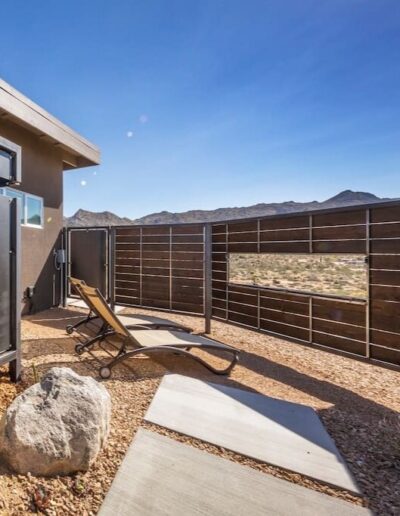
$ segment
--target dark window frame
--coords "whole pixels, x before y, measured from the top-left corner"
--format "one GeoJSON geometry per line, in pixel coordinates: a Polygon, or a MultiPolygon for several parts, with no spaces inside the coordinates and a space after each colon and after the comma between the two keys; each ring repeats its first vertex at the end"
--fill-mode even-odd
{"type": "Polygon", "coordinates": [[[44,229],[44,200],[42,197],[20,190],[16,190],[12,188],[8,187],[0,187],[0,195],[2,195],[11,198],[19,198],[21,202],[21,225],[25,227],[36,229],[44,229]],[[28,199],[32,199],[40,202],[40,224],[34,224],[28,222],[28,199]]]}
{"type": "Polygon", "coordinates": [[[6,186],[16,184],[20,184],[22,175],[21,173],[22,167],[22,148],[18,145],[11,141],[1,136],[0,137],[0,150],[11,156],[11,168],[10,175],[9,179],[0,177],[0,186],[6,186]]]}

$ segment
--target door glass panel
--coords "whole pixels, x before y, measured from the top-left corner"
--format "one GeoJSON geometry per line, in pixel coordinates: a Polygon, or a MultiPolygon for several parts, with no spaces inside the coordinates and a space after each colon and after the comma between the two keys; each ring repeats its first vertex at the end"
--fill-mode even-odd
{"type": "Polygon", "coordinates": [[[20,199],[21,215],[21,224],[25,224],[24,209],[24,194],[21,192],[7,188],[3,188],[2,190],[2,194],[8,197],[20,199]]]}

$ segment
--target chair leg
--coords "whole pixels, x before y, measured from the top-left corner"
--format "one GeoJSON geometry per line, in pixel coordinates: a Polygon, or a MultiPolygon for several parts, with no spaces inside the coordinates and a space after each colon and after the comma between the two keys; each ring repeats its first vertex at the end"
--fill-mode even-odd
{"type": "Polygon", "coordinates": [[[86,325],[88,323],[93,320],[98,319],[98,316],[94,315],[90,315],[92,314],[90,312],[89,315],[84,319],[80,321],[73,325],[68,325],[66,326],[66,330],[67,334],[72,334],[78,328],[82,325],[86,325]]]}
{"type": "Polygon", "coordinates": [[[167,352],[171,352],[175,354],[188,357],[197,362],[213,373],[219,375],[225,375],[230,373],[230,372],[239,360],[239,350],[223,350],[232,353],[233,357],[229,365],[223,369],[216,369],[201,358],[194,355],[182,348],[170,346],[155,346],[153,347],[145,347],[119,354],[110,362],[106,365],[100,368],[99,373],[102,378],[106,379],[110,377],[112,368],[119,363],[127,359],[140,354],[151,355],[152,353],[167,352]]]}
{"type": "Polygon", "coordinates": [[[108,336],[114,335],[116,333],[112,330],[108,330],[108,331],[103,332],[88,340],[83,343],[80,343],[75,346],[75,352],[80,356],[83,352],[87,351],[93,347],[96,343],[101,341],[103,340],[108,336]]]}

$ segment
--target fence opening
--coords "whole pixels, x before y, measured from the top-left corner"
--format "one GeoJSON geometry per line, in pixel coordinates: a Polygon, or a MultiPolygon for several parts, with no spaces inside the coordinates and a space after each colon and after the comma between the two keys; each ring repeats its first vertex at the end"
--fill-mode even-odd
{"type": "Polygon", "coordinates": [[[244,254],[229,253],[229,283],[282,289],[316,294],[365,299],[367,295],[367,267],[365,255],[357,254],[324,255],[320,254],[262,254],[248,253],[244,254]]]}

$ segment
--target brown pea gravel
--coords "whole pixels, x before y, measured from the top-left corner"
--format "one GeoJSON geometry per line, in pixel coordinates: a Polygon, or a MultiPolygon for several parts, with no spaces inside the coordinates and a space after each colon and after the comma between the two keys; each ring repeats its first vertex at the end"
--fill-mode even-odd
{"type": "MultiPolygon", "coordinates": [[[[228,378],[215,376],[182,357],[137,358],[115,368],[111,379],[103,382],[112,396],[113,406],[111,434],[107,445],[88,472],[65,477],[48,478],[17,475],[9,471],[0,463],[0,516],[8,516],[32,514],[38,511],[48,515],[87,515],[96,514],[135,433],[139,425],[195,447],[264,472],[350,502],[369,506],[376,515],[400,515],[400,376],[398,372],[286,341],[242,328],[212,321],[212,337],[241,349],[241,360],[228,378]],[[291,472],[252,460],[219,447],[182,435],[143,421],[148,406],[165,372],[174,372],[265,394],[274,397],[311,406],[316,410],[349,465],[364,494],[362,499],[291,472]]],[[[24,319],[22,324],[24,380],[18,385],[11,384],[5,374],[5,368],[0,368],[0,417],[16,395],[28,387],[49,368],[55,366],[71,367],[80,374],[92,376],[99,380],[97,360],[89,355],[78,356],[73,352],[78,336],[68,337],[64,330],[66,325],[82,317],[82,311],[70,308],[49,310],[24,319]]],[[[204,322],[201,318],[141,310],[140,312],[167,317],[190,326],[198,333],[204,331],[204,322]]],[[[206,355],[214,366],[224,365],[222,358],[206,355]]],[[[104,361],[108,357],[102,350],[96,350],[96,356],[104,361]]],[[[137,313],[136,309],[127,309],[124,313],[137,313]]]]}

